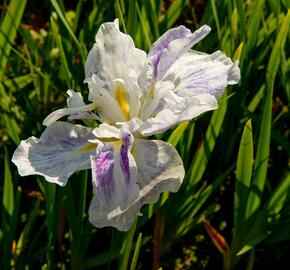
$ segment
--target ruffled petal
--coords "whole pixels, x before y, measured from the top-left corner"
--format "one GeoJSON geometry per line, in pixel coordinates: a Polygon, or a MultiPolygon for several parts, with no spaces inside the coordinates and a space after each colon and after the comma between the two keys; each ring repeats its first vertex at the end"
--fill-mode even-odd
{"type": "Polygon", "coordinates": [[[140,190],[138,196],[126,209],[121,209],[119,206],[106,209],[106,211],[103,210],[97,195],[93,197],[89,211],[89,217],[90,221],[94,226],[99,227],[112,226],[121,231],[127,231],[140,213],[140,208],[145,204],[155,203],[158,200],[160,193],[167,191],[176,192],[179,188],[184,177],[184,170],[182,162],[176,150],[170,144],[160,141],[152,141],[140,139],[136,139],[132,151],[138,170],[138,178],[140,190]]]}
{"type": "Polygon", "coordinates": [[[219,51],[212,54],[207,54],[194,51],[190,51],[178,59],[170,68],[165,75],[163,79],[168,80],[173,82],[175,86],[174,91],[178,96],[195,96],[203,94],[207,94],[214,95],[217,99],[220,98],[226,86],[239,83],[240,77],[240,71],[238,66],[238,62],[233,63],[226,55],[219,51]]]}
{"type": "Polygon", "coordinates": [[[146,60],[146,53],[139,49],[135,48],[132,38],[128,35],[120,32],[118,18],[113,22],[103,23],[96,35],[94,47],[90,51],[85,66],[85,73],[86,79],[90,79],[93,74],[97,75],[105,84],[107,89],[112,89],[113,80],[119,78],[126,80],[128,77],[136,80],[142,71],[146,60]]]}
{"type": "Polygon", "coordinates": [[[205,25],[192,33],[190,30],[183,26],[178,26],[180,27],[170,29],[164,34],[153,44],[151,49],[147,57],[152,61],[153,67],[154,79],[161,79],[163,76],[174,62],[185,53],[194,45],[204,38],[210,31],[211,29],[209,26],[205,25]]]}
{"type": "Polygon", "coordinates": [[[62,186],[66,184],[68,178],[75,172],[81,170],[90,168],[90,156],[96,152],[96,145],[88,142],[89,140],[94,138],[92,133],[92,129],[78,125],[74,125],[63,122],[57,122],[45,129],[40,138],[31,137],[24,141],[21,141],[12,158],[12,162],[16,165],[21,176],[34,175],[34,174],[44,176],[47,181],[56,183],[62,186]]]}

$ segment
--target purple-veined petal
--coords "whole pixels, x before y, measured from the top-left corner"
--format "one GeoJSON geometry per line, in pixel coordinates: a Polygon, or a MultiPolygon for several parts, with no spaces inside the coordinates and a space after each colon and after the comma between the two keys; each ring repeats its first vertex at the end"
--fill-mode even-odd
{"type": "Polygon", "coordinates": [[[137,198],[139,191],[137,170],[135,161],[130,152],[133,141],[133,138],[131,134],[123,134],[121,142],[119,141],[111,143],[105,143],[104,146],[98,149],[97,155],[91,157],[91,161],[93,185],[95,187],[96,195],[99,201],[100,206],[105,213],[109,209],[119,207],[122,209],[126,208],[137,198]]]}
{"type": "Polygon", "coordinates": [[[147,57],[152,61],[153,67],[154,79],[161,79],[163,76],[174,62],[185,53],[194,45],[204,38],[211,30],[209,26],[205,25],[192,33],[190,30],[183,26],[178,26],[180,27],[170,29],[164,34],[153,44],[151,49],[147,57]]]}
{"type": "Polygon", "coordinates": [[[239,83],[240,78],[240,71],[238,66],[238,62],[233,63],[226,55],[219,51],[212,54],[207,54],[194,51],[189,51],[177,60],[170,68],[165,75],[163,79],[172,81],[175,85],[174,92],[179,96],[195,96],[205,94],[214,95],[217,99],[220,98],[226,86],[239,83]]]}
{"type": "Polygon", "coordinates": [[[35,137],[31,137],[24,141],[22,141],[14,153],[12,160],[17,167],[18,171],[21,176],[34,175],[39,175],[44,176],[47,181],[56,183],[62,186],[66,184],[68,178],[75,172],[81,170],[90,168],[90,156],[96,152],[96,144],[89,143],[89,140],[94,138],[92,133],[92,129],[81,126],[63,122],[57,122],[46,128],[39,139],[35,137]]]}
{"type": "Polygon", "coordinates": [[[184,177],[184,170],[182,162],[176,150],[170,144],[160,141],[156,141],[139,139],[135,139],[135,143],[132,152],[138,168],[139,186],[140,188],[138,197],[126,208],[115,207],[107,208],[105,212],[96,194],[92,199],[89,211],[89,217],[90,221],[94,226],[99,227],[112,226],[121,231],[125,231],[129,230],[134,221],[140,213],[141,207],[145,204],[157,203],[160,193],[167,191],[176,192],[179,188],[184,177]]]}

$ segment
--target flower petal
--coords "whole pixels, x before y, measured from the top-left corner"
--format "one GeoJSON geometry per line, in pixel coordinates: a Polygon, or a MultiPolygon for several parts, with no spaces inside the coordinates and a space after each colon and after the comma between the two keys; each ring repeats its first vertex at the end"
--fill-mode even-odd
{"type": "Polygon", "coordinates": [[[93,183],[100,206],[102,208],[101,212],[107,212],[111,209],[117,208],[124,209],[128,207],[138,196],[139,191],[137,170],[135,161],[130,152],[133,139],[132,135],[128,134],[123,134],[122,143],[117,142],[115,143],[107,143],[99,150],[96,156],[91,156],[92,174],[93,183]]]}
{"type": "MultiPolygon", "coordinates": [[[[95,76],[96,87],[91,87],[90,92],[89,100],[94,101],[99,100],[100,97],[99,92],[103,95],[106,90],[113,98],[115,98],[116,80],[121,81],[128,94],[128,103],[130,106],[131,117],[136,116],[138,103],[141,94],[142,94],[137,82],[140,75],[144,69],[144,66],[146,62],[146,53],[139,49],[135,48],[133,40],[130,36],[120,32],[119,27],[118,18],[112,23],[105,23],[101,25],[99,30],[97,33],[95,43],[93,47],[90,51],[85,65],[86,83],[90,83],[92,77],[95,76]]],[[[125,119],[118,119],[115,121],[122,121],[125,119]]]]}
{"type": "Polygon", "coordinates": [[[172,81],[175,85],[174,92],[179,96],[194,96],[202,94],[207,94],[214,95],[217,99],[221,97],[225,87],[229,84],[237,84],[240,79],[240,71],[238,66],[238,62],[233,63],[226,55],[219,51],[212,54],[207,54],[194,51],[190,51],[178,59],[170,68],[165,75],[163,79],[172,81]]]}
{"type": "Polygon", "coordinates": [[[63,122],[57,122],[46,128],[39,139],[34,137],[31,137],[24,141],[22,141],[14,153],[12,160],[18,168],[18,171],[21,176],[33,175],[34,174],[44,176],[47,181],[56,183],[62,186],[66,184],[68,178],[75,172],[81,170],[90,168],[90,155],[96,152],[96,145],[92,145],[87,141],[94,138],[91,129],[78,125],[74,125],[63,122]]]}
{"type": "Polygon", "coordinates": [[[188,97],[178,97],[174,92],[170,91],[169,95],[164,99],[159,111],[156,116],[152,117],[145,121],[139,131],[143,136],[149,136],[163,132],[167,130],[173,126],[181,122],[192,119],[198,116],[207,111],[213,110],[217,108],[218,106],[217,102],[214,96],[208,94],[188,97]]]}
{"type": "Polygon", "coordinates": [[[180,27],[170,29],[164,34],[153,44],[148,56],[151,60],[153,64],[154,74],[154,79],[161,79],[163,76],[174,62],[185,53],[194,45],[202,39],[210,32],[211,28],[205,25],[192,33],[190,30],[183,26],[178,26],[180,27]]]}
{"type": "Polygon", "coordinates": [[[96,35],[94,47],[90,51],[85,66],[85,73],[86,79],[90,79],[94,73],[96,75],[106,84],[107,89],[112,89],[113,79],[120,78],[124,80],[129,77],[132,78],[137,79],[142,70],[146,60],[146,53],[139,49],[135,48],[132,38],[128,35],[120,32],[118,18],[113,22],[103,23],[96,35]]]}
{"type": "Polygon", "coordinates": [[[136,139],[132,151],[137,165],[138,171],[140,191],[137,199],[132,202],[125,210],[118,207],[109,208],[104,211],[97,196],[94,196],[91,203],[89,211],[89,217],[90,221],[94,226],[99,227],[112,226],[121,231],[127,231],[140,213],[140,208],[145,204],[154,203],[158,200],[160,193],[167,191],[176,192],[179,188],[184,177],[184,170],[182,162],[176,150],[170,144],[160,141],[152,141],[140,139],[136,139]]]}
{"type": "Polygon", "coordinates": [[[105,123],[103,123],[93,130],[93,134],[98,138],[114,138],[119,139],[120,137],[120,130],[117,128],[111,125],[109,125],[105,123]]]}
{"type": "Polygon", "coordinates": [[[62,109],[57,110],[53,112],[46,117],[43,122],[43,125],[48,126],[49,126],[55,122],[59,119],[67,115],[71,115],[70,119],[92,119],[101,120],[98,116],[90,112],[92,110],[96,108],[98,106],[94,103],[86,105],[83,101],[83,99],[80,93],[75,92],[72,90],[68,90],[67,93],[69,96],[67,99],[67,104],[68,108],[62,109]]]}

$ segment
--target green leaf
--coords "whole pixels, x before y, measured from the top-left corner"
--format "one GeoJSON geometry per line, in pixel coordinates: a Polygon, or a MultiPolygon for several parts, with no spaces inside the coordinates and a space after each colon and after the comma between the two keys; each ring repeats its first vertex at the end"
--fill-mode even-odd
{"type": "Polygon", "coordinates": [[[236,178],[234,198],[234,229],[233,234],[232,247],[234,251],[240,246],[241,242],[244,238],[246,233],[250,228],[247,228],[245,221],[245,217],[246,205],[251,181],[253,164],[253,141],[251,120],[250,118],[246,123],[243,132],[240,144],[238,155],[237,163],[236,178]]]}
{"type": "Polygon", "coordinates": [[[70,71],[67,59],[66,54],[63,47],[62,43],[62,39],[58,31],[57,24],[55,20],[52,15],[50,22],[51,22],[51,25],[53,36],[56,42],[57,47],[59,48],[60,54],[61,63],[64,70],[65,77],[68,87],[68,88],[72,88],[72,75],[70,71]]]}
{"type": "Polygon", "coordinates": [[[130,268],[130,270],[135,270],[137,265],[138,257],[139,257],[140,249],[142,242],[142,233],[139,233],[135,249],[132,260],[130,268]]]}
{"type": "Polygon", "coordinates": [[[5,153],[4,164],[4,177],[3,196],[3,206],[9,215],[12,216],[12,215],[14,208],[14,191],[13,182],[11,174],[11,172],[9,164],[10,164],[8,156],[8,152],[5,153]]]}
{"type": "Polygon", "coordinates": [[[275,79],[281,59],[281,55],[284,48],[289,27],[290,15],[290,10],[287,15],[284,19],[279,32],[272,51],[268,65],[267,69],[266,80],[266,99],[262,119],[259,138],[257,152],[255,161],[254,166],[254,174],[253,183],[247,206],[247,211],[246,218],[252,215],[258,208],[261,202],[261,198],[264,188],[265,184],[268,165],[268,160],[270,152],[271,121],[272,115],[272,100],[274,87],[274,83],[275,79]]]}
{"type": "Polygon", "coordinates": [[[269,201],[267,208],[269,211],[277,214],[282,208],[285,204],[286,203],[286,199],[290,200],[290,173],[288,173],[284,179],[281,182],[272,195],[269,201]]]}
{"type": "Polygon", "coordinates": [[[262,234],[257,237],[251,241],[240,250],[236,255],[238,256],[242,255],[247,252],[253,248],[262,241],[268,236],[268,233],[263,233],[265,234],[262,234]]]}
{"type": "Polygon", "coordinates": [[[184,132],[186,129],[189,123],[189,121],[186,121],[182,123],[177,126],[171,134],[167,141],[174,146],[176,146],[182,137],[184,132]]]}

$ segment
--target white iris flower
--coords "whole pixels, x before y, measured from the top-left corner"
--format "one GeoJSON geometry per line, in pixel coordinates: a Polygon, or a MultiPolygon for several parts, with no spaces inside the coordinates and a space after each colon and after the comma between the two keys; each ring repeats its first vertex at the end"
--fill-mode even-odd
{"type": "Polygon", "coordinates": [[[40,138],[31,137],[20,143],[12,158],[22,176],[36,174],[44,176],[47,181],[63,186],[75,171],[91,168],[94,194],[89,211],[90,222],[97,227],[112,226],[122,231],[128,230],[138,215],[143,204],[156,203],[161,192],[167,191],[176,192],[179,188],[184,177],[183,163],[174,147],[167,143],[159,140],[149,140],[148,136],[163,132],[180,122],[194,118],[205,112],[218,108],[217,100],[222,94],[225,87],[229,84],[237,84],[240,78],[238,63],[234,63],[220,51],[210,54],[201,53],[190,49],[210,32],[210,27],[204,26],[193,33],[185,27],[181,26],[169,30],[154,43],[148,54],[135,47],[131,37],[119,31],[118,19],[113,22],[102,24],[96,36],[95,43],[88,56],[85,67],[85,81],[89,88],[89,105],[85,104],[81,95],[71,90],[67,92],[69,96],[67,102],[68,108],[58,110],[49,115],[43,122],[47,127],[40,138]],[[102,123],[95,129],[63,122],[57,122],[57,120],[69,114],[71,119],[95,119],[102,123]]]}

